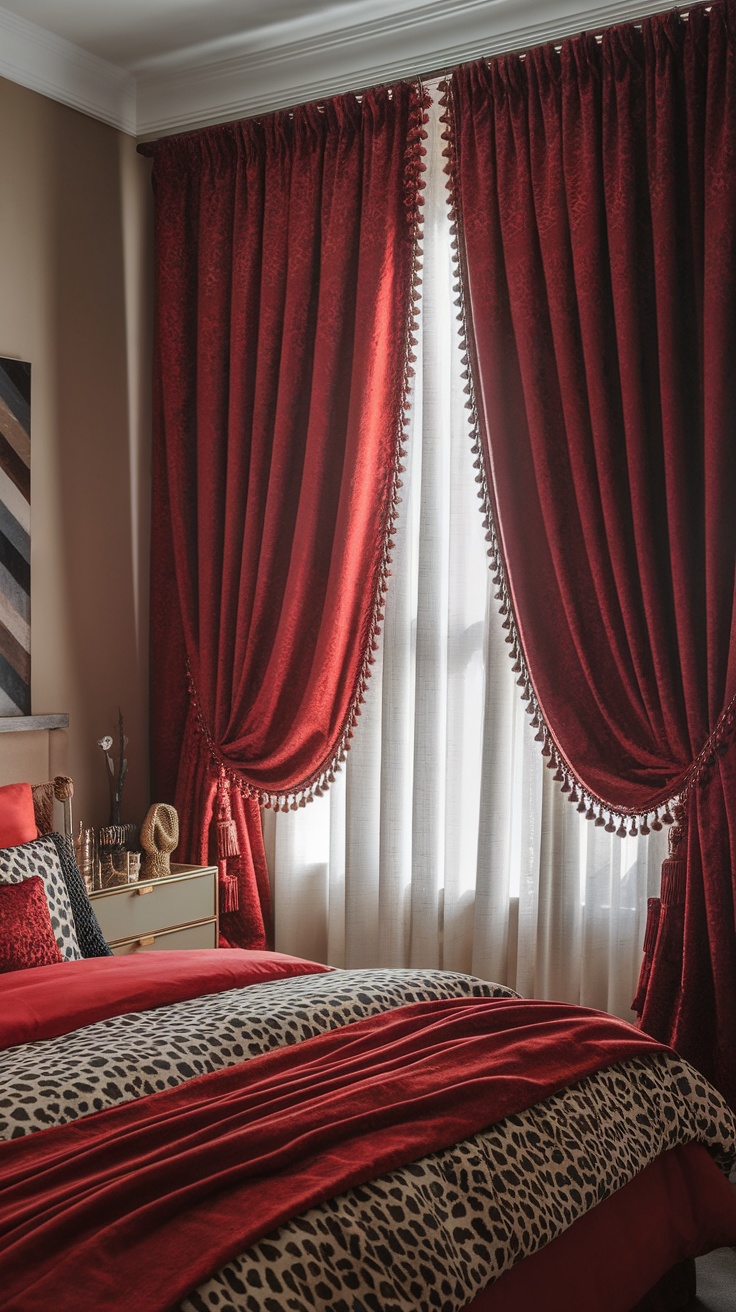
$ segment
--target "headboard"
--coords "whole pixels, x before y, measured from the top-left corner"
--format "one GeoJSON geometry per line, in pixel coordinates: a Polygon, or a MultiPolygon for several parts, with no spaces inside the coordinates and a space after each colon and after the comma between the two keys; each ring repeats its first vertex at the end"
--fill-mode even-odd
{"type": "Polygon", "coordinates": [[[74,790],[73,782],[69,776],[58,775],[52,780],[38,784],[32,784],[34,811],[36,823],[39,833],[44,834],[54,830],[62,832],[73,841],[72,799],[74,790]],[[60,803],[63,828],[59,826],[54,814],[54,801],[60,803]]]}
{"type": "Polygon", "coordinates": [[[28,781],[34,788],[34,808],[38,830],[45,832],[52,828],[73,836],[71,802],[74,787],[67,775],[67,714],[26,717],[0,717],[0,784],[28,781]]]}

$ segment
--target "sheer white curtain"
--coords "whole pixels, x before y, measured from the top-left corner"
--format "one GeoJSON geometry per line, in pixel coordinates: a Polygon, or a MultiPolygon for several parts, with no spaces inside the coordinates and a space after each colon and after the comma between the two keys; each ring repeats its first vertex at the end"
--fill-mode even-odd
{"type": "Polygon", "coordinates": [[[423,299],[409,456],[382,645],[351,751],[329,794],[296,813],[264,813],[264,830],[273,884],[276,948],[339,966],[407,965],[461,970],[511,985],[525,995],[584,1003],[629,1017],[641,956],[647,896],[657,894],[666,836],[621,840],[584,821],[560,792],[541,756],[519,697],[490,581],[461,381],[439,108],[430,111],[425,200],[423,299]]]}

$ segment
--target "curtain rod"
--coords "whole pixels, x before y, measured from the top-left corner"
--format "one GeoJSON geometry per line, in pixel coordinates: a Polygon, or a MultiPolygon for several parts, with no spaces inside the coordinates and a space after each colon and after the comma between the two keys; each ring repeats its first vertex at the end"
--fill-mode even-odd
{"type": "MultiPolygon", "coordinates": [[[[359,100],[366,91],[394,85],[397,80],[401,82],[425,82],[444,77],[449,77],[455,69],[472,60],[464,60],[459,63],[437,69],[410,77],[395,79],[390,83],[374,83],[363,89],[337,93],[343,95],[353,95],[359,100]]],[[[224,126],[244,120],[237,119],[218,124],[213,124],[138,143],[136,148],[138,153],[145,157],[152,157],[156,143],[172,139],[193,136],[211,127],[224,126]]],[[[633,26],[640,31],[647,18],[659,16],[653,13],[641,19],[627,23],[612,24],[589,32],[600,45],[605,33],[621,26],[633,26]]],[[[533,45],[474,58],[489,60],[508,55],[514,55],[523,60],[528,52],[548,43],[538,42],[533,45]]],[[[249,117],[255,121],[277,113],[287,113],[292,117],[295,110],[302,105],[284,107],[270,111],[266,114],[255,114],[249,117]]],[[[673,12],[685,22],[689,19],[693,6],[683,9],[665,9],[657,13],[668,13],[673,12]]],[[[554,48],[557,53],[561,52],[564,41],[583,33],[572,33],[560,42],[554,42],[554,48]]],[[[711,12],[718,0],[714,2],[695,7],[707,13],[711,12]]],[[[318,109],[329,96],[325,96],[306,103],[316,105],[318,109]]]]}
{"type": "MultiPolygon", "coordinates": [[[[598,44],[602,44],[604,34],[622,26],[629,26],[641,30],[645,21],[649,18],[656,17],[663,13],[675,13],[681,20],[688,21],[693,8],[679,9],[667,8],[637,20],[631,20],[625,23],[610,24],[600,29],[584,29],[588,34],[593,36],[598,44]]],[[[479,57],[489,60],[511,54],[523,59],[528,52],[550,43],[538,42],[531,46],[519,47],[506,51],[479,57]]],[[[428,80],[443,76],[449,76],[458,65],[454,65],[449,69],[443,69],[421,75],[421,80],[428,80]]],[[[553,48],[559,54],[565,41],[584,33],[572,33],[558,42],[554,42],[553,48]]],[[[692,7],[701,9],[706,13],[710,13],[715,6],[715,2],[692,7]]]]}

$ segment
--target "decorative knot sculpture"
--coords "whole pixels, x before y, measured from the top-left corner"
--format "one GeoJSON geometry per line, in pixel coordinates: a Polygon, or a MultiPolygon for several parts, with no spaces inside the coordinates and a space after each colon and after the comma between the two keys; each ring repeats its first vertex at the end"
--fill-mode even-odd
{"type": "Polygon", "coordinates": [[[140,832],[140,845],[143,851],[141,863],[140,878],[149,879],[167,876],[170,872],[170,855],[179,843],[179,825],[177,811],[172,805],[161,803],[151,805],[143,822],[140,832]]]}

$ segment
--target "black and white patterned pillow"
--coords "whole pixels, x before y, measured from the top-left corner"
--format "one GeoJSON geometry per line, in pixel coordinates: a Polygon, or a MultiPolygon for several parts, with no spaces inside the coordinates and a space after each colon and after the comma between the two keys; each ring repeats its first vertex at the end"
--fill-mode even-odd
{"type": "Polygon", "coordinates": [[[35,875],[40,876],[44,885],[54,934],[63,958],[68,961],[82,959],[72,908],[55,842],[49,834],[24,844],[0,849],[0,883],[18,883],[35,875]]]}

